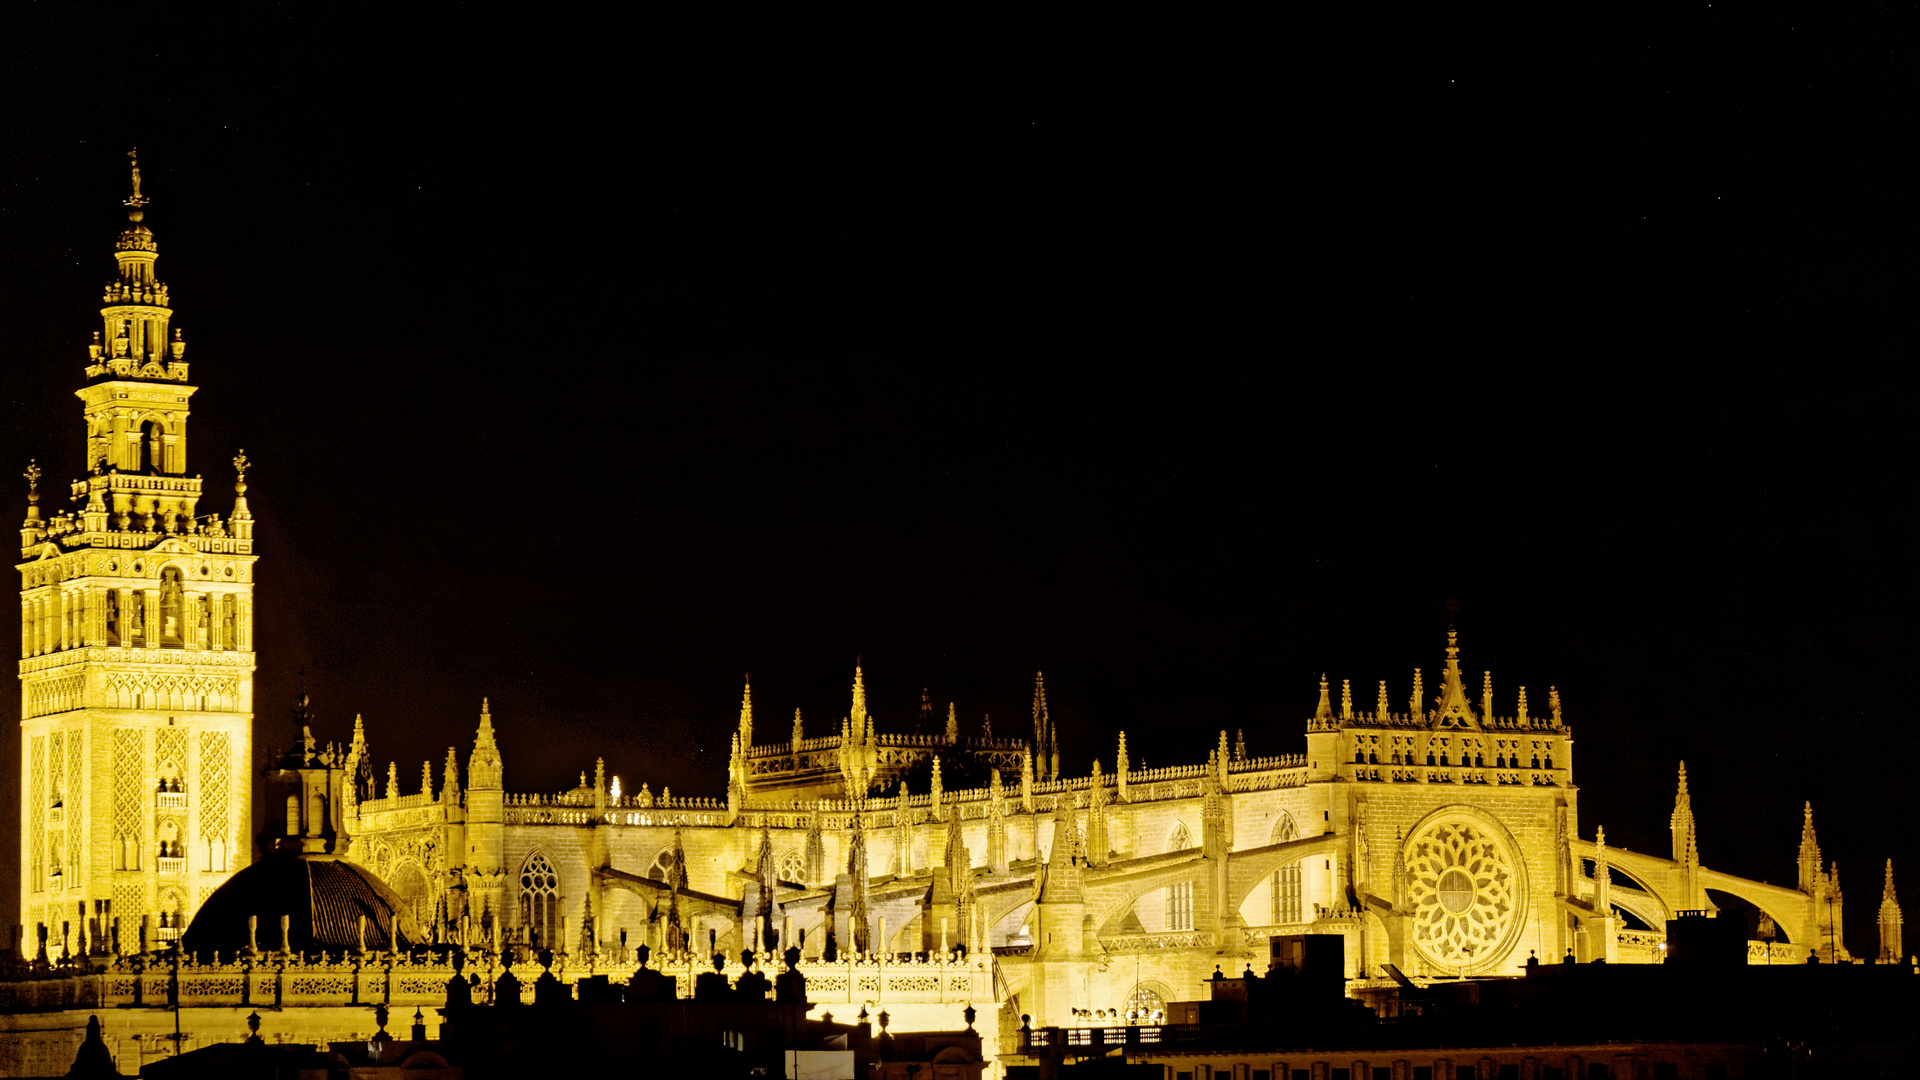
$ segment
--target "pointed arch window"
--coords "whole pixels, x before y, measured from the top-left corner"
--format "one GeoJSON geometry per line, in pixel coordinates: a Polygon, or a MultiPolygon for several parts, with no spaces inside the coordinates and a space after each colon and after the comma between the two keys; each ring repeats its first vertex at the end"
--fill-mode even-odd
{"type": "Polygon", "coordinates": [[[551,863],[543,853],[535,852],[524,862],[521,877],[522,888],[520,899],[522,926],[529,932],[528,943],[539,947],[557,947],[558,940],[560,892],[558,878],[551,863]]]}
{"type": "Polygon", "coordinates": [[[799,884],[807,882],[805,860],[801,851],[797,849],[789,849],[780,856],[778,873],[781,881],[799,884]]]}
{"type": "Polygon", "coordinates": [[[1184,823],[1177,823],[1169,836],[1167,851],[1171,852],[1185,850],[1193,846],[1189,833],[1184,823]]]}
{"type": "Polygon", "coordinates": [[[673,880],[672,872],[675,865],[675,859],[673,849],[664,849],[656,857],[653,864],[649,868],[646,875],[650,879],[671,884],[673,880]]]}

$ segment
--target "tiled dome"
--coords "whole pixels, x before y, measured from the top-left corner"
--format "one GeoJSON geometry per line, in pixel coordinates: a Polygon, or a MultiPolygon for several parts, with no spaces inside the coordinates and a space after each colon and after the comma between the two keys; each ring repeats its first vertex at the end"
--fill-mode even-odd
{"type": "Polygon", "coordinates": [[[366,916],[365,945],[369,950],[386,951],[395,932],[401,949],[427,943],[427,933],[411,915],[401,897],[371,871],[336,855],[275,853],[238,872],[207,899],[183,936],[183,950],[190,954],[239,952],[249,945],[248,917],[258,918],[255,945],[264,952],[286,947],[295,952],[349,952],[360,946],[360,916],[366,916]],[[287,942],[281,942],[280,917],[288,916],[287,942]]]}

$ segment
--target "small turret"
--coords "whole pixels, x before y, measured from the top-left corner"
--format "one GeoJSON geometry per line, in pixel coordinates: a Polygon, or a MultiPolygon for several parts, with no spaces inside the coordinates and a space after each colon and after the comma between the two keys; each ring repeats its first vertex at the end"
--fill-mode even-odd
{"type": "Polygon", "coordinates": [[[1409,708],[1409,719],[1415,723],[1423,722],[1424,716],[1422,670],[1417,668],[1413,672],[1412,690],[1409,708]]]}
{"type": "Polygon", "coordinates": [[[1329,685],[1327,677],[1324,672],[1320,678],[1319,694],[1315,712],[1309,723],[1309,730],[1328,730],[1336,726],[1331,704],[1329,685]]]}

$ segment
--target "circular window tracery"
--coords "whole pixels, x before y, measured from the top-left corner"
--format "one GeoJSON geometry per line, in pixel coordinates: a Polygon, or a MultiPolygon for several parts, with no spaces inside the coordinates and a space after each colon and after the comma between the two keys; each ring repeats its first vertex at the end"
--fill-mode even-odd
{"type": "Polygon", "coordinates": [[[1470,808],[1456,807],[1436,814],[1408,838],[1402,855],[1407,872],[1406,907],[1412,911],[1413,943],[1427,961],[1456,972],[1484,969],[1508,954],[1521,925],[1525,899],[1524,870],[1503,830],[1489,817],[1470,808]]]}

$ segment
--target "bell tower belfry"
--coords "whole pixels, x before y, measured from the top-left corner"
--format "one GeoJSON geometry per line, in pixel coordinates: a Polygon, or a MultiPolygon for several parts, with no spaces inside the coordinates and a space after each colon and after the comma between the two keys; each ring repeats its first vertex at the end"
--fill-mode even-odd
{"type": "Polygon", "coordinates": [[[37,466],[28,467],[29,507],[21,529],[21,915],[30,956],[44,939],[48,958],[139,949],[162,947],[177,936],[209,893],[250,860],[253,550],[244,452],[235,458],[236,496],[230,515],[201,512],[202,479],[188,472],[186,426],[192,394],[181,331],[171,328],[170,294],[154,272],[157,254],[135,157],[126,226],[115,246],[117,277],[106,286],[81,389],[87,476],[71,484],[72,508],[42,514],[37,466]]]}

